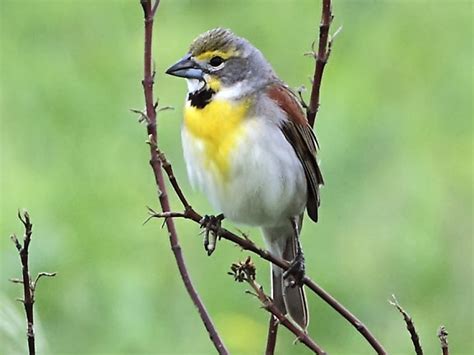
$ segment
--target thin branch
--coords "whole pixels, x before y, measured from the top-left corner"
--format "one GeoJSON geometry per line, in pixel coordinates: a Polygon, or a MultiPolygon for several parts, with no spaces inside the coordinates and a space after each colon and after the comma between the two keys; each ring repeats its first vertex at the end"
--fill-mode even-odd
{"type": "Polygon", "coordinates": [[[265,355],[273,355],[275,351],[277,336],[279,320],[272,314],[270,317],[269,321],[267,338],[267,342],[266,346],[265,355]]]}
{"type": "Polygon", "coordinates": [[[322,0],[322,7],[321,20],[319,28],[319,42],[317,54],[313,49],[313,56],[315,59],[315,69],[312,82],[312,87],[309,104],[306,110],[307,117],[309,124],[313,127],[314,125],[319,106],[320,96],[320,90],[323,73],[330,54],[331,44],[329,33],[330,26],[333,18],[331,6],[331,0],[322,0]]]}
{"type": "Polygon", "coordinates": [[[15,244],[19,252],[21,262],[22,266],[23,288],[24,297],[23,301],[27,322],[27,337],[29,353],[31,355],[35,354],[34,316],[33,312],[34,296],[30,286],[29,263],[28,259],[29,253],[29,246],[31,241],[32,229],[32,224],[28,212],[24,211],[23,216],[19,210],[18,213],[18,217],[24,226],[25,232],[22,247],[18,249],[19,243],[17,240],[15,244]]]}
{"type": "MultiPolygon", "coordinates": [[[[150,164],[153,171],[160,205],[163,212],[170,212],[170,206],[162,170],[162,162],[159,156],[157,148],[158,140],[156,126],[156,112],[157,104],[154,100],[153,88],[154,82],[154,70],[152,70],[152,40],[154,16],[156,14],[160,0],[155,0],[152,6],[151,0],[140,0],[144,15],[144,77],[142,83],[145,97],[147,130],[150,156],[150,164]]],[[[211,319],[190,278],[179,242],[178,236],[175,225],[172,219],[168,217],[165,221],[169,235],[170,244],[182,279],[188,293],[194,304],[197,308],[202,321],[215,347],[219,354],[228,354],[228,351],[219,336],[211,319]]]]}
{"type": "Polygon", "coordinates": [[[448,339],[448,333],[445,327],[446,326],[440,326],[439,330],[437,335],[440,341],[442,352],[443,355],[449,355],[448,339]]]}
{"type": "Polygon", "coordinates": [[[22,280],[15,278],[10,279],[11,282],[23,285],[23,299],[18,299],[24,306],[27,323],[27,339],[29,354],[34,355],[35,351],[34,317],[33,306],[35,302],[35,291],[38,280],[43,276],[53,276],[57,273],[50,273],[42,272],[37,275],[34,281],[32,281],[29,272],[29,248],[31,240],[33,226],[31,222],[30,217],[27,211],[22,212],[18,211],[18,217],[22,223],[25,231],[22,245],[15,235],[11,235],[11,239],[18,251],[22,267],[22,280]]]}
{"type": "MultiPolygon", "coordinates": [[[[355,327],[358,332],[363,336],[378,354],[387,354],[382,345],[362,322],[325,290],[307,276],[305,276],[302,281],[303,283],[341,315],[351,324],[355,327]]],[[[250,251],[285,270],[289,269],[289,262],[274,256],[266,250],[260,248],[252,241],[245,236],[241,237],[231,232],[224,228],[217,229],[213,226],[209,226],[212,231],[219,234],[219,237],[230,241],[238,245],[244,250],[250,251]]],[[[172,212],[152,215],[151,217],[164,218],[172,219],[173,218],[183,218],[191,220],[200,225],[201,225],[202,216],[193,209],[186,199],[174,175],[169,176],[171,183],[177,194],[179,196],[184,208],[184,212],[172,212]]],[[[166,159],[165,155],[161,153],[159,158],[163,159],[163,165],[171,165],[166,159]]],[[[172,169],[167,169],[166,172],[169,173],[172,169]]]]}
{"type": "Polygon", "coordinates": [[[277,319],[279,324],[281,324],[285,327],[297,337],[297,340],[301,342],[318,355],[325,355],[326,353],[306,332],[296,325],[281,312],[270,297],[264,293],[262,286],[255,281],[255,276],[256,272],[254,264],[252,262],[249,256],[245,261],[232,264],[230,275],[234,276],[234,279],[239,282],[246,282],[251,286],[253,290],[252,294],[258,298],[262,304],[264,309],[268,311],[271,315],[277,319]]]}
{"type": "Polygon", "coordinates": [[[395,295],[392,295],[392,300],[389,300],[389,303],[397,309],[402,315],[406,324],[407,330],[409,331],[414,348],[417,355],[423,355],[423,351],[420,342],[419,337],[417,333],[412,319],[406,311],[401,307],[396,298],[395,295]]]}

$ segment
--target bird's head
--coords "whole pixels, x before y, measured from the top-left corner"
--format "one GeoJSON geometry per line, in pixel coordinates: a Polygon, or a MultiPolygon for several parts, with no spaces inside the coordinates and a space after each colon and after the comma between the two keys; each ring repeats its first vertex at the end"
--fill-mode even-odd
{"type": "Polygon", "coordinates": [[[215,93],[226,90],[230,95],[249,91],[262,85],[274,77],[273,71],[270,65],[265,59],[259,50],[257,49],[245,39],[237,36],[228,29],[216,28],[199,35],[192,43],[187,54],[180,60],[169,68],[165,73],[176,76],[186,78],[188,82],[188,88],[190,93],[202,90],[211,90],[215,93]]]}

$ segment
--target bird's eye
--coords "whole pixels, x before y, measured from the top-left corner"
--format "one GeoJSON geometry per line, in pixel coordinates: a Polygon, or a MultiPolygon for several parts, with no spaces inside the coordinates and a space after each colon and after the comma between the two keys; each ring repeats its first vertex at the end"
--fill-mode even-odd
{"type": "Polygon", "coordinates": [[[224,59],[222,57],[218,56],[215,56],[210,59],[209,64],[214,67],[218,67],[220,65],[224,62],[224,59]]]}

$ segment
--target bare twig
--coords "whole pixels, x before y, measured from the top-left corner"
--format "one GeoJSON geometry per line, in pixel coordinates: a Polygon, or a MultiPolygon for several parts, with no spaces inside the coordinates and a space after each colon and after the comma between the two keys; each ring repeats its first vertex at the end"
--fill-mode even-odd
{"type": "MultiPolygon", "coordinates": [[[[320,286],[308,277],[304,276],[302,282],[328,304],[356,328],[356,329],[369,343],[378,354],[387,354],[382,345],[362,322],[339,302],[320,286]]],[[[289,262],[274,256],[266,250],[260,248],[252,241],[245,236],[241,237],[221,227],[218,232],[214,226],[209,227],[215,233],[219,232],[219,237],[230,241],[240,246],[242,249],[253,252],[262,258],[276,265],[285,270],[289,269],[289,262]]],[[[174,175],[169,177],[175,191],[180,198],[184,208],[184,212],[177,212],[157,213],[151,216],[152,217],[171,219],[172,218],[183,218],[191,220],[200,225],[202,218],[200,214],[195,211],[187,201],[174,175]]],[[[160,158],[163,159],[163,166],[167,165],[171,167],[164,154],[160,154],[160,158]]],[[[172,171],[169,167],[166,171],[168,173],[172,171]]]]}
{"type": "Polygon", "coordinates": [[[40,272],[36,277],[34,281],[32,281],[29,273],[29,246],[31,241],[32,231],[32,225],[29,214],[26,210],[22,213],[18,210],[18,217],[24,226],[25,232],[22,245],[15,235],[11,235],[11,239],[15,245],[19,253],[22,266],[22,280],[14,278],[9,280],[12,282],[24,285],[23,286],[24,299],[18,299],[24,306],[27,322],[27,338],[29,354],[31,355],[35,354],[34,316],[33,307],[35,300],[35,292],[38,280],[43,276],[55,276],[57,273],[52,273],[40,272]]]}
{"type": "Polygon", "coordinates": [[[34,296],[30,281],[28,258],[29,248],[31,240],[32,230],[32,226],[28,212],[24,211],[23,216],[19,210],[18,212],[18,217],[23,224],[24,225],[25,233],[22,246],[15,236],[11,236],[19,253],[22,266],[23,286],[24,297],[23,302],[27,320],[27,337],[29,353],[30,355],[35,354],[34,316],[33,312],[34,296]]]}
{"type": "Polygon", "coordinates": [[[449,355],[448,339],[448,333],[445,327],[446,326],[440,326],[437,335],[440,341],[440,343],[443,355],[449,355]]]}
{"type": "Polygon", "coordinates": [[[389,303],[397,309],[402,315],[406,324],[407,330],[409,331],[414,348],[417,355],[423,355],[423,352],[418,335],[412,319],[406,311],[401,307],[396,298],[395,295],[392,295],[392,300],[389,300],[389,303]]]}
{"type": "MultiPolygon", "coordinates": [[[[157,148],[156,112],[157,104],[154,100],[153,88],[154,82],[154,71],[152,68],[152,40],[154,16],[159,6],[160,0],[155,0],[152,6],[151,0],[140,0],[144,14],[144,25],[145,29],[144,42],[144,77],[142,83],[144,92],[146,107],[146,111],[144,116],[147,123],[147,128],[150,157],[150,164],[154,174],[158,196],[162,210],[165,213],[170,211],[170,206],[162,170],[162,161],[159,156],[157,148]]],[[[171,218],[167,218],[165,221],[169,234],[169,239],[181,277],[188,293],[194,304],[197,308],[202,321],[217,351],[221,354],[229,354],[216,330],[214,325],[190,278],[181,249],[175,225],[171,218]]]]}
{"type": "Polygon", "coordinates": [[[266,346],[265,355],[273,355],[275,351],[277,336],[279,320],[272,314],[270,317],[269,321],[267,338],[267,342],[266,346]]]}
{"type": "Polygon", "coordinates": [[[312,54],[315,59],[315,69],[312,82],[312,87],[309,104],[306,109],[307,118],[310,125],[313,127],[314,125],[319,106],[320,92],[321,83],[324,69],[329,57],[331,48],[331,43],[329,33],[330,26],[333,18],[331,6],[331,0],[322,0],[322,7],[321,20],[319,28],[319,40],[318,51],[317,53],[313,50],[312,54]]]}
{"type": "Polygon", "coordinates": [[[249,256],[245,261],[232,264],[229,274],[233,276],[236,281],[241,282],[247,282],[252,287],[253,291],[248,293],[250,293],[258,298],[262,304],[264,309],[268,311],[271,315],[277,319],[279,324],[281,324],[296,336],[298,341],[302,342],[304,344],[310,349],[317,354],[323,355],[327,353],[304,331],[284,315],[275,305],[270,297],[264,293],[262,286],[255,281],[256,269],[249,256]]]}

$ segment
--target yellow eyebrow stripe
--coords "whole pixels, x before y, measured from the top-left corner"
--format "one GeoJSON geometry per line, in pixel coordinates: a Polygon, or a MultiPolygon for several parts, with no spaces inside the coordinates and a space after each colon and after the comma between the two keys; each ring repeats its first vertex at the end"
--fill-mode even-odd
{"type": "Polygon", "coordinates": [[[213,50],[215,51],[207,51],[203,53],[202,53],[195,57],[198,60],[207,60],[215,56],[218,56],[226,60],[227,59],[233,56],[237,53],[236,51],[232,50],[226,52],[218,50],[213,50]]]}

